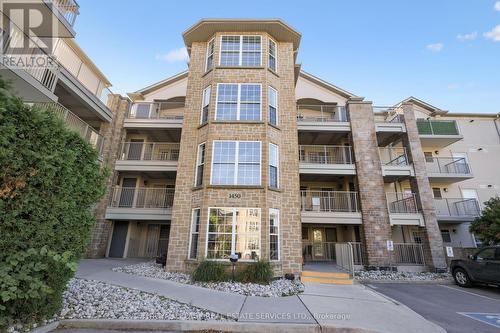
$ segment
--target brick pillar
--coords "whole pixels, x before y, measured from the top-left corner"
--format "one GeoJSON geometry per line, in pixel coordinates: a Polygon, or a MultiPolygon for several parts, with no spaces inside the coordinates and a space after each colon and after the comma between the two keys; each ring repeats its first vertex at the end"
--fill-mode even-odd
{"type": "Polygon", "coordinates": [[[109,123],[102,123],[100,133],[104,139],[104,143],[102,155],[102,167],[106,167],[110,171],[110,175],[107,180],[106,185],[106,192],[103,198],[96,206],[94,210],[96,221],[91,237],[90,243],[85,256],[91,258],[99,258],[105,256],[111,227],[111,221],[105,219],[106,210],[110,199],[111,189],[115,181],[117,174],[114,170],[116,159],[119,153],[120,145],[124,138],[125,132],[123,129],[123,123],[129,108],[129,103],[127,99],[119,95],[112,95],[108,101],[108,107],[113,113],[113,120],[109,123]]]}
{"type": "Polygon", "coordinates": [[[354,154],[357,173],[358,184],[363,224],[363,237],[367,261],[366,265],[373,267],[385,267],[389,266],[389,255],[387,249],[386,241],[391,239],[391,229],[384,186],[381,162],[380,160],[376,135],[374,116],[371,102],[365,102],[360,98],[351,98],[348,102],[348,107],[350,119],[354,154]]]}
{"type": "Polygon", "coordinates": [[[405,121],[407,136],[404,140],[407,148],[410,161],[413,165],[415,173],[415,177],[410,178],[411,190],[417,194],[417,200],[423,215],[425,223],[423,242],[424,248],[424,254],[426,265],[431,269],[439,271],[447,267],[443,249],[443,245],[440,231],[435,212],[431,187],[426,171],[426,163],[420,140],[412,103],[403,103],[402,107],[405,121]]]}

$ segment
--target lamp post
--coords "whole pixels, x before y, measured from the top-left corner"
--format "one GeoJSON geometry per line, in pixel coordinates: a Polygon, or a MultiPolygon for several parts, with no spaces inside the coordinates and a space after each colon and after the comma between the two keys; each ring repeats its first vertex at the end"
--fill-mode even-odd
{"type": "Polygon", "coordinates": [[[234,282],[235,278],[235,265],[239,258],[239,257],[236,253],[230,255],[229,259],[232,264],[232,282],[234,282]]]}

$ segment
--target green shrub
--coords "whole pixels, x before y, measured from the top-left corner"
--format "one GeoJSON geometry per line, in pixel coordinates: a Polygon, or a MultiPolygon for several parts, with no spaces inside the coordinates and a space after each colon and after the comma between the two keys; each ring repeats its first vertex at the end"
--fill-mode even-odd
{"type": "Polygon", "coordinates": [[[25,105],[22,100],[12,94],[7,83],[0,78],[0,328],[22,320],[26,323],[52,316],[60,307],[62,293],[68,281],[72,277],[75,264],[86,249],[95,220],[91,209],[104,193],[106,173],[99,165],[97,152],[75,132],[69,129],[54,113],[25,105]]]}
{"type": "Polygon", "coordinates": [[[249,264],[239,275],[238,279],[242,282],[247,283],[251,283],[268,284],[272,281],[273,274],[270,262],[266,261],[257,261],[257,262],[249,264]]]}
{"type": "Polygon", "coordinates": [[[224,265],[218,262],[206,260],[206,261],[201,262],[195,270],[192,276],[193,281],[202,282],[219,282],[227,280],[227,277],[224,265]]]}

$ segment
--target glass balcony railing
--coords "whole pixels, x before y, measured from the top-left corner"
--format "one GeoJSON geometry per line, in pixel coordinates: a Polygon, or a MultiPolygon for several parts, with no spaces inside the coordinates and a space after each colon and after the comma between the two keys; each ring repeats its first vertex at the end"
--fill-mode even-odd
{"type": "Polygon", "coordinates": [[[430,120],[417,120],[417,125],[418,131],[420,135],[460,135],[457,124],[455,120],[436,120],[432,119],[430,120]]]}

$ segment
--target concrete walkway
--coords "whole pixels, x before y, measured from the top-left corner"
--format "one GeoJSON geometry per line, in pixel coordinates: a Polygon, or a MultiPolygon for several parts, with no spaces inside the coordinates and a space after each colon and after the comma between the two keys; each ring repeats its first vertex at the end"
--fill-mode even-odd
{"type": "Polygon", "coordinates": [[[96,280],[128,288],[132,288],[160,295],[184,303],[236,318],[241,322],[251,322],[311,324],[316,324],[322,326],[328,325],[343,328],[356,328],[380,332],[400,332],[404,326],[404,332],[437,332],[445,332],[442,328],[428,321],[405,306],[397,303],[361,285],[354,285],[348,286],[305,283],[305,293],[295,296],[274,298],[247,296],[213,290],[205,288],[158,279],[149,278],[112,271],[111,268],[131,264],[135,261],[118,259],[88,259],[80,262],[76,277],[85,279],[96,280]]]}

